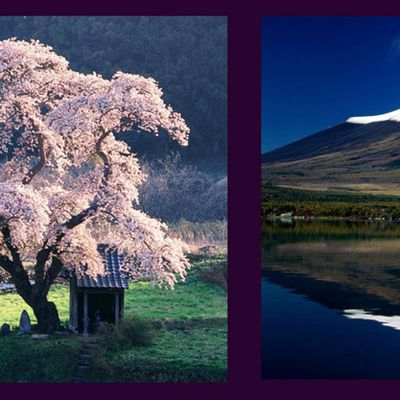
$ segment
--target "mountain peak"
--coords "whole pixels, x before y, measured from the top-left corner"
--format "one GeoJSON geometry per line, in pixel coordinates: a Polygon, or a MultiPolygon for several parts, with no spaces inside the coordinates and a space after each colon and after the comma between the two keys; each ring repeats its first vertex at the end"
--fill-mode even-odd
{"type": "Polygon", "coordinates": [[[400,109],[398,109],[390,112],[378,115],[368,116],[362,116],[352,117],[346,120],[347,123],[360,124],[367,124],[375,122],[392,121],[400,122],[400,109]]]}
{"type": "Polygon", "coordinates": [[[350,118],[344,123],[306,137],[263,155],[263,181],[275,185],[322,190],[344,191],[348,192],[353,190],[371,193],[389,193],[400,195],[400,109],[381,115],[350,118]]]}

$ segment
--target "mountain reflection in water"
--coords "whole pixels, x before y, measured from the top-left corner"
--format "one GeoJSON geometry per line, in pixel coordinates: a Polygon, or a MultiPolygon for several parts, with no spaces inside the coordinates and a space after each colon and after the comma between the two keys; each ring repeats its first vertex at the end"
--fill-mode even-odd
{"type": "Polygon", "coordinates": [[[262,262],[263,290],[263,378],[305,378],[400,379],[400,368],[394,361],[400,359],[400,278],[400,224],[386,223],[313,222],[309,223],[295,221],[291,226],[275,222],[263,226],[262,262]],[[320,324],[330,325],[330,330],[325,330],[320,324]],[[360,337],[366,347],[361,351],[360,337]],[[320,352],[325,357],[310,353],[320,352]],[[335,347],[335,355],[329,352],[335,347]],[[335,346],[336,340],[343,341],[335,346]],[[335,336],[337,329],[341,334],[335,336]]]}
{"type": "Polygon", "coordinates": [[[344,310],[343,313],[344,316],[351,319],[357,319],[375,321],[385,326],[390,327],[397,330],[400,330],[400,316],[394,315],[396,316],[389,316],[375,315],[364,310],[359,310],[355,309],[355,310],[349,309],[351,310],[344,310]]]}

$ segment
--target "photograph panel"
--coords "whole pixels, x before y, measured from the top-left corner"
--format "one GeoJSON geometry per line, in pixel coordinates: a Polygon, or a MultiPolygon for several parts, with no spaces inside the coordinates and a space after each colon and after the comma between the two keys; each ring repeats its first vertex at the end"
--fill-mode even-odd
{"type": "Polygon", "coordinates": [[[227,372],[227,17],[199,16],[95,16],[0,16],[0,382],[226,382],[227,372]]]}
{"type": "Polygon", "coordinates": [[[397,78],[400,61],[399,55],[400,21],[398,17],[300,17],[263,17],[262,22],[262,295],[262,378],[267,379],[399,379],[400,319],[399,241],[400,227],[400,149],[399,145],[400,117],[398,94],[400,82],[397,78]]]}

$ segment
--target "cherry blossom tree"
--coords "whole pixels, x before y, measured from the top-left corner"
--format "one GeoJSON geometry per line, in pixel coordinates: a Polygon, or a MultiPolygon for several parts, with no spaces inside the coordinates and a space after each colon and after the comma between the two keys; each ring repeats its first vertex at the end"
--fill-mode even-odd
{"type": "Polygon", "coordinates": [[[182,146],[187,146],[189,130],[181,116],[164,103],[161,90],[153,79],[131,74],[118,72],[109,80],[95,74],[83,74],[71,70],[66,59],[56,54],[52,48],[35,41],[21,41],[14,39],[0,41],[0,157],[5,160],[0,164],[0,272],[15,284],[17,292],[34,311],[40,331],[49,332],[56,330],[60,324],[57,309],[48,299],[49,289],[64,267],[78,274],[85,272],[94,276],[104,271],[103,261],[97,249],[98,243],[103,243],[125,255],[123,269],[133,279],[145,278],[161,285],[173,286],[179,278],[184,279],[189,263],[185,256],[183,244],[168,237],[166,225],[140,211],[138,205],[138,188],[146,178],[139,165],[137,158],[123,141],[117,139],[116,133],[133,134],[139,130],[158,135],[160,128],[182,146]]]}

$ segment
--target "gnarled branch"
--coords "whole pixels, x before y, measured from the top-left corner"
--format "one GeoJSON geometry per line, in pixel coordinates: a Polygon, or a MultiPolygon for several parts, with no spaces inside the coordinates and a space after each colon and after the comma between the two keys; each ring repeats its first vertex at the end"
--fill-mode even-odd
{"type": "Polygon", "coordinates": [[[104,164],[104,181],[107,182],[111,174],[111,168],[109,160],[107,156],[102,150],[102,143],[111,132],[112,131],[106,131],[102,129],[102,133],[96,143],[95,148],[95,154],[99,156],[102,160],[104,164]]]}
{"type": "Polygon", "coordinates": [[[22,183],[26,185],[30,183],[35,175],[37,175],[40,171],[45,165],[47,160],[47,158],[44,146],[44,140],[43,135],[39,133],[37,136],[38,137],[38,141],[40,156],[39,162],[33,167],[32,167],[28,173],[28,175],[24,178],[22,183]]]}

